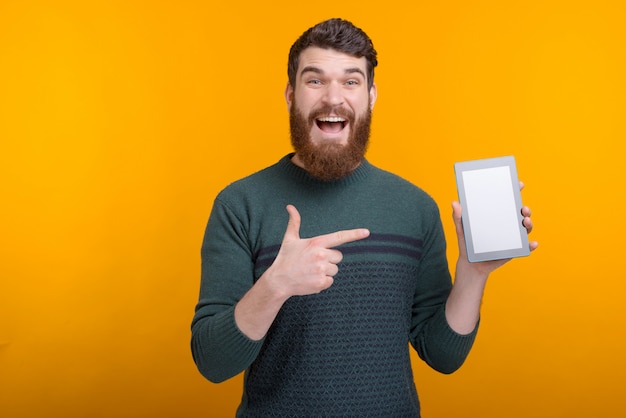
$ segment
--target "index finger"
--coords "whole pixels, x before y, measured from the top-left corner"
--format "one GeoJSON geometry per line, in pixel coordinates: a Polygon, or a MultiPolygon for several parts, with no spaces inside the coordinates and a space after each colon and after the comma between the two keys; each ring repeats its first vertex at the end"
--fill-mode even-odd
{"type": "Polygon", "coordinates": [[[332,248],[343,244],[360,240],[366,238],[370,235],[370,230],[363,228],[358,228],[356,229],[346,230],[342,230],[327,234],[318,236],[313,238],[314,240],[318,241],[319,244],[325,248],[332,248]]]}

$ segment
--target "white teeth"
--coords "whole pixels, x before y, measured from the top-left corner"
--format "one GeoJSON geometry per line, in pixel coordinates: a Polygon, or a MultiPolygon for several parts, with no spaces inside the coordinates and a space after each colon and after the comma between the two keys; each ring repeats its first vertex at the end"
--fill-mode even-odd
{"type": "Polygon", "coordinates": [[[345,119],[340,117],[322,117],[317,119],[319,120],[317,121],[324,122],[345,122],[345,119]]]}

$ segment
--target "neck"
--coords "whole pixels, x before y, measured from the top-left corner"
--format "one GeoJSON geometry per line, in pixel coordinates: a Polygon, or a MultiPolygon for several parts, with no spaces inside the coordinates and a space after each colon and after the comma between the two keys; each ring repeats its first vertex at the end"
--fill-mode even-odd
{"type": "Polygon", "coordinates": [[[299,157],[297,153],[296,154],[295,153],[291,159],[291,162],[295,164],[297,166],[305,170],[306,170],[303,163],[299,157]]]}

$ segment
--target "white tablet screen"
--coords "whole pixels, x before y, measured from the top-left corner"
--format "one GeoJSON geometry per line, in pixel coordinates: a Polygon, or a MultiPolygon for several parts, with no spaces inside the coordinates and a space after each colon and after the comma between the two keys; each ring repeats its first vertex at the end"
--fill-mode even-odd
{"type": "Polygon", "coordinates": [[[467,213],[471,229],[473,233],[471,237],[475,253],[481,253],[521,248],[522,244],[520,236],[512,182],[508,166],[503,166],[462,172],[465,186],[467,213]]]}

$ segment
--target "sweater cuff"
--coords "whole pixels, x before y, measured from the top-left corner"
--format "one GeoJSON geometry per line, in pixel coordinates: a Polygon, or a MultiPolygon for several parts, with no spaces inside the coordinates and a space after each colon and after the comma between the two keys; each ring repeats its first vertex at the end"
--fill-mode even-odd
{"type": "Polygon", "coordinates": [[[477,323],[474,329],[471,333],[464,335],[458,333],[451,328],[447,321],[444,308],[439,310],[435,315],[432,322],[433,326],[430,327],[430,341],[434,343],[428,347],[433,367],[443,373],[451,373],[457,370],[463,364],[469,353],[473,345],[478,331],[479,323],[477,323]]]}
{"type": "Polygon", "coordinates": [[[199,354],[195,356],[198,367],[203,375],[213,382],[218,383],[234,376],[248,368],[258,355],[263,344],[264,340],[255,341],[249,338],[240,331],[236,324],[234,316],[234,307],[215,315],[210,323],[207,338],[197,340],[195,346],[199,354]]]}
{"type": "Polygon", "coordinates": [[[246,364],[245,369],[256,357],[264,341],[264,338],[258,341],[250,339],[240,330],[236,323],[234,313],[234,307],[224,312],[225,317],[215,323],[214,335],[222,337],[222,349],[224,354],[234,360],[239,359],[246,364]]]}

